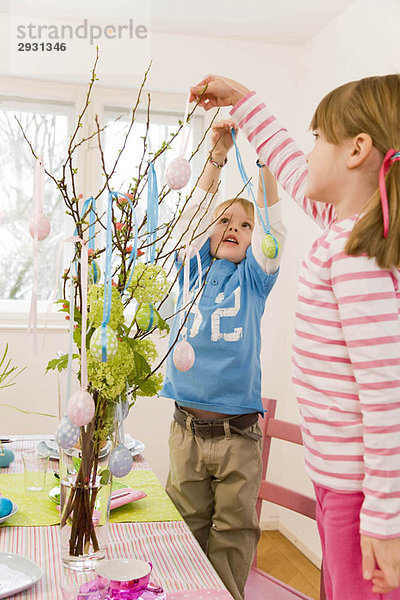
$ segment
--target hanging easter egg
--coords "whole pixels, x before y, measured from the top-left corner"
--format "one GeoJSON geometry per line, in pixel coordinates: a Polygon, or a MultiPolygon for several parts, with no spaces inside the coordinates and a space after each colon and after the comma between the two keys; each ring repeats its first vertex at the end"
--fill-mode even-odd
{"type": "Polygon", "coordinates": [[[265,256],[272,259],[276,258],[279,252],[280,245],[276,238],[271,234],[267,234],[262,241],[262,250],[265,256]]]}
{"type": "Polygon", "coordinates": [[[190,178],[191,172],[191,168],[189,163],[183,156],[179,156],[172,161],[168,166],[166,170],[165,177],[167,185],[173,190],[179,190],[183,188],[188,182],[190,178]]]}
{"type": "Polygon", "coordinates": [[[100,281],[101,275],[101,270],[97,261],[94,260],[93,259],[89,265],[88,272],[88,283],[91,284],[96,284],[100,281]]]}
{"type": "MultiPolygon", "coordinates": [[[[100,361],[102,360],[102,326],[99,326],[94,332],[91,338],[90,345],[90,350],[94,358],[100,361]]],[[[108,326],[106,326],[106,361],[110,360],[116,353],[118,348],[118,341],[115,332],[108,326]]]]}
{"type": "Polygon", "coordinates": [[[50,223],[48,219],[43,213],[39,212],[37,219],[32,219],[29,225],[29,231],[32,238],[34,238],[37,230],[37,236],[39,241],[43,240],[49,235],[51,228],[50,223]]]}
{"type": "Polygon", "coordinates": [[[4,449],[1,451],[0,449],[0,467],[3,468],[8,467],[14,460],[14,453],[9,449],[4,449]]]}
{"type": "Polygon", "coordinates": [[[95,404],[91,395],[85,390],[79,390],[72,395],[69,401],[67,411],[68,417],[72,424],[78,426],[86,426],[92,419],[95,412],[95,404]]]}
{"type": "Polygon", "coordinates": [[[8,515],[12,512],[13,508],[13,504],[12,501],[7,498],[1,496],[0,501],[0,518],[4,517],[8,515]]]}
{"type": "Polygon", "coordinates": [[[68,416],[64,416],[58,423],[55,435],[55,440],[62,448],[66,449],[73,448],[79,440],[80,432],[79,427],[71,423],[68,416]]]}
{"type": "Polygon", "coordinates": [[[185,340],[181,340],[176,346],[174,350],[173,356],[173,360],[175,367],[179,370],[183,372],[187,371],[192,368],[195,360],[195,353],[193,347],[185,340]]]}
{"type": "Polygon", "coordinates": [[[136,314],[135,319],[138,326],[144,331],[150,331],[154,327],[155,315],[154,309],[152,305],[147,303],[142,303],[136,314]]]}
{"type": "Polygon", "coordinates": [[[130,452],[125,446],[121,444],[112,450],[109,461],[109,469],[113,476],[120,478],[125,476],[131,471],[133,463],[133,458],[130,452]]]}

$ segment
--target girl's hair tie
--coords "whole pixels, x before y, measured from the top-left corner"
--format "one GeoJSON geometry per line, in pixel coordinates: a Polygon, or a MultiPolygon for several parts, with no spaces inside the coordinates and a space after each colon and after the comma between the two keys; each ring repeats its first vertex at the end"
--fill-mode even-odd
{"type": "Polygon", "coordinates": [[[385,181],[385,176],[390,167],[393,162],[400,161],[400,151],[396,151],[394,148],[389,149],[384,158],[379,171],[379,187],[381,200],[383,219],[383,232],[384,238],[388,238],[387,237],[389,226],[389,213],[387,193],[385,181]]]}

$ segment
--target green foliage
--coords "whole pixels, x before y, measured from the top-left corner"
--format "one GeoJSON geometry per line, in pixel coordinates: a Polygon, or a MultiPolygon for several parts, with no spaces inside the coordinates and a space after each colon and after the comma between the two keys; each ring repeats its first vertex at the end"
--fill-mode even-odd
{"type": "Polygon", "coordinates": [[[128,290],[137,301],[139,304],[146,303],[152,303],[153,305],[164,298],[168,291],[170,284],[167,279],[165,270],[157,264],[148,264],[148,265],[140,263],[136,265],[135,270],[128,288],[128,290]]]}
{"type": "Polygon", "coordinates": [[[18,370],[16,366],[12,365],[10,359],[7,360],[8,348],[8,343],[5,349],[3,355],[0,360],[0,389],[6,388],[11,386],[15,384],[14,380],[17,375],[21,373],[24,369],[18,370]]]}
{"type": "MultiPolygon", "coordinates": [[[[89,286],[88,297],[88,306],[89,310],[88,319],[92,327],[97,328],[101,325],[103,318],[104,286],[104,285],[97,284],[89,286]]],[[[108,324],[114,331],[120,324],[124,323],[124,307],[118,290],[113,285],[112,289],[111,300],[111,307],[110,320],[108,324]]]]}
{"type": "MultiPolygon", "coordinates": [[[[68,360],[68,354],[64,354],[59,358],[53,359],[49,361],[47,366],[46,368],[46,372],[57,369],[60,372],[65,369],[67,368],[68,360]]],[[[71,359],[77,359],[79,358],[79,354],[73,354],[71,359]]]]}

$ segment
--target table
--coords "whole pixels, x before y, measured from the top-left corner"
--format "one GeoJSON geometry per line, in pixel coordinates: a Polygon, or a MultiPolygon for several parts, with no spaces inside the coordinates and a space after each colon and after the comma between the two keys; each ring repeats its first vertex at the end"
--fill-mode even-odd
{"type": "MultiPolygon", "coordinates": [[[[152,581],[157,582],[168,592],[199,589],[218,590],[225,590],[223,584],[206,557],[184,521],[176,521],[129,523],[110,523],[109,543],[106,558],[128,557],[149,560],[153,565],[152,581]]],[[[33,587],[11,597],[16,600],[62,600],[59,584],[62,570],[59,547],[59,526],[46,526],[44,527],[0,527],[0,551],[20,554],[40,565],[44,573],[42,579],[33,587]]],[[[20,451],[37,446],[38,441],[51,436],[12,436],[15,441],[5,447],[12,449],[15,455],[15,460],[9,468],[0,470],[0,493],[1,491],[1,475],[8,473],[21,473],[23,469],[20,451]]],[[[134,458],[133,470],[144,469],[150,470],[150,466],[141,454],[134,458]]],[[[58,470],[58,461],[50,460],[49,471],[58,470]]]]}

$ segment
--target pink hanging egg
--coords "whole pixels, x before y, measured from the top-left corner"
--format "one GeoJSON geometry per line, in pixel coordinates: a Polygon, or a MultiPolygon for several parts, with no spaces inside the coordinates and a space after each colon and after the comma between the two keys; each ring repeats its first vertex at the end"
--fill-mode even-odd
{"type": "Polygon", "coordinates": [[[192,368],[195,360],[195,353],[193,348],[187,341],[183,340],[176,345],[173,355],[173,360],[175,367],[179,370],[183,372],[187,371],[192,368]]]}
{"type": "Polygon", "coordinates": [[[95,412],[95,404],[91,395],[86,390],[79,390],[72,395],[69,401],[67,412],[69,420],[73,425],[80,426],[86,426],[92,419],[95,412]]]}
{"type": "Polygon", "coordinates": [[[179,190],[183,188],[188,182],[190,178],[191,172],[191,168],[189,163],[184,157],[180,156],[172,161],[168,166],[166,170],[165,177],[167,185],[173,190],[179,190]]]}
{"type": "Polygon", "coordinates": [[[29,231],[32,238],[35,238],[36,230],[37,230],[38,241],[42,241],[49,235],[51,228],[50,222],[44,214],[40,212],[38,215],[37,221],[34,219],[32,219],[29,225],[29,231]]]}

